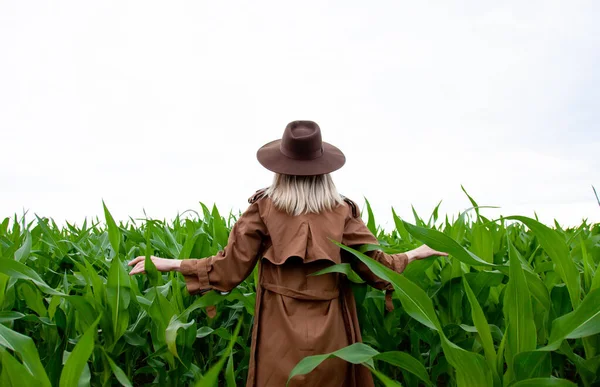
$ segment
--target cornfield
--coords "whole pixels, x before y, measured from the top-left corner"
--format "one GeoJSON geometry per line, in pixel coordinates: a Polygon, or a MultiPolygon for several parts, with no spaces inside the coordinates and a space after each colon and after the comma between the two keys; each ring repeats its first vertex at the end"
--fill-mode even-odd
{"type": "MultiPolygon", "coordinates": [[[[378,227],[367,200],[365,212],[369,229],[378,237],[382,249],[389,253],[403,252],[424,243],[437,250],[449,252],[449,256],[413,261],[402,274],[395,273],[358,251],[339,245],[369,266],[374,273],[394,284],[394,311],[386,312],[383,293],[367,286],[346,266],[336,265],[322,272],[346,275],[353,285],[364,341],[328,354],[304,358],[289,375],[308,373],[327,357],[334,356],[369,367],[380,386],[600,386],[600,224],[583,223],[577,228],[563,228],[556,222],[551,228],[532,218],[517,215],[491,219],[485,218],[476,202],[467,194],[472,206],[454,219],[438,220],[438,205],[426,221],[415,212],[411,223],[393,214],[396,229],[388,234],[378,227]]],[[[158,273],[147,257],[147,276],[129,276],[127,262],[140,254],[183,259],[212,256],[225,246],[235,215],[222,216],[215,206],[210,209],[201,203],[202,212],[189,212],[170,221],[131,219],[118,225],[104,205],[105,219],[59,227],[52,219],[39,217],[29,222],[16,216],[4,219],[0,227],[0,386],[91,386],[132,385],[183,386],[243,386],[247,373],[254,310],[257,270],[228,295],[212,291],[198,298],[187,293],[181,273],[158,273]],[[205,306],[216,305],[217,315],[209,319],[205,306]]]]}

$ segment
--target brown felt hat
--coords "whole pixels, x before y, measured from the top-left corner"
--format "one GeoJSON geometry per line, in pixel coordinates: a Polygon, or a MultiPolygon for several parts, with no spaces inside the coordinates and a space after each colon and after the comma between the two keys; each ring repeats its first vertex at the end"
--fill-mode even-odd
{"type": "Polygon", "coordinates": [[[257,152],[257,159],[266,169],[280,174],[309,176],[330,173],[342,167],[345,162],[345,157],[341,150],[330,144],[322,141],[320,127],[314,121],[293,121],[286,126],[282,138],[270,142],[261,147],[257,152]]]}

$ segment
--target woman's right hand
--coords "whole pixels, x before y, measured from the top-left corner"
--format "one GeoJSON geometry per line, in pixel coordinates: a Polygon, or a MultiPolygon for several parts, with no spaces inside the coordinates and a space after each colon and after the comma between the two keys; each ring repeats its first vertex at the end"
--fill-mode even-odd
{"type": "MultiPolygon", "coordinates": [[[[181,264],[181,260],[175,259],[168,259],[151,256],[150,258],[156,267],[157,270],[161,272],[175,271],[179,270],[181,264]]],[[[132,275],[140,273],[145,273],[145,256],[139,256],[132,260],[127,264],[130,266],[134,266],[129,274],[132,275]]]]}
{"type": "Polygon", "coordinates": [[[448,253],[435,250],[424,244],[414,249],[406,252],[406,253],[410,262],[414,260],[427,258],[431,256],[448,256],[448,253]]]}

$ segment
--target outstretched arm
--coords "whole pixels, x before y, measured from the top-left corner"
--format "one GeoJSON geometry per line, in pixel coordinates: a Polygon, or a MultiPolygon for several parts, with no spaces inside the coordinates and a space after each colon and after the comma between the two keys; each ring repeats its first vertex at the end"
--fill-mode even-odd
{"type": "MultiPolygon", "coordinates": [[[[378,262],[399,273],[403,272],[409,263],[417,259],[424,259],[435,255],[446,256],[447,253],[434,250],[425,244],[412,250],[403,253],[395,254],[387,254],[378,250],[374,250],[364,253],[378,262]]],[[[360,216],[360,212],[355,204],[352,203],[348,217],[345,224],[345,228],[342,243],[352,248],[357,249],[364,244],[371,244],[375,245],[379,244],[377,239],[368,228],[360,216]]],[[[363,263],[357,260],[347,257],[353,265],[353,269],[370,285],[379,289],[391,289],[390,283],[378,277],[363,263]]]]}
{"type": "MultiPolygon", "coordinates": [[[[364,254],[389,268],[401,274],[411,262],[415,260],[427,258],[431,256],[447,256],[447,253],[434,250],[425,244],[403,253],[393,254],[388,254],[379,250],[370,250],[364,254]]],[[[378,289],[391,289],[391,284],[375,275],[363,262],[357,260],[353,260],[353,268],[362,279],[372,286],[378,289]]],[[[357,249],[361,246],[350,246],[357,249]]]]}
{"type": "MultiPolygon", "coordinates": [[[[259,212],[258,202],[251,204],[234,225],[229,235],[227,246],[215,256],[201,259],[189,259],[181,260],[152,257],[154,263],[159,271],[180,271],[184,276],[189,294],[197,294],[213,289],[225,292],[233,289],[247,277],[252,271],[257,262],[261,249],[263,240],[267,233],[266,227],[259,212]]],[[[144,272],[144,257],[137,257],[128,264],[136,266],[131,270],[130,275],[144,272]]]]}

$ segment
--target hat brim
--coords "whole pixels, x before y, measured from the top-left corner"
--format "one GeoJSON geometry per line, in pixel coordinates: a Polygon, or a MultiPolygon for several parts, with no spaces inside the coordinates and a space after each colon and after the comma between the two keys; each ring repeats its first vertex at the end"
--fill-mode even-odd
{"type": "Polygon", "coordinates": [[[342,167],[345,163],[345,157],[341,150],[334,146],[322,141],[323,153],[320,157],[309,160],[303,160],[293,159],[286,156],[281,152],[280,148],[281,138],[268,143],[261,147],[257,152],[257,158],[261,165],[269,170],[281,174],[306,176],[319,175],[332,172],[342,167]]]}

